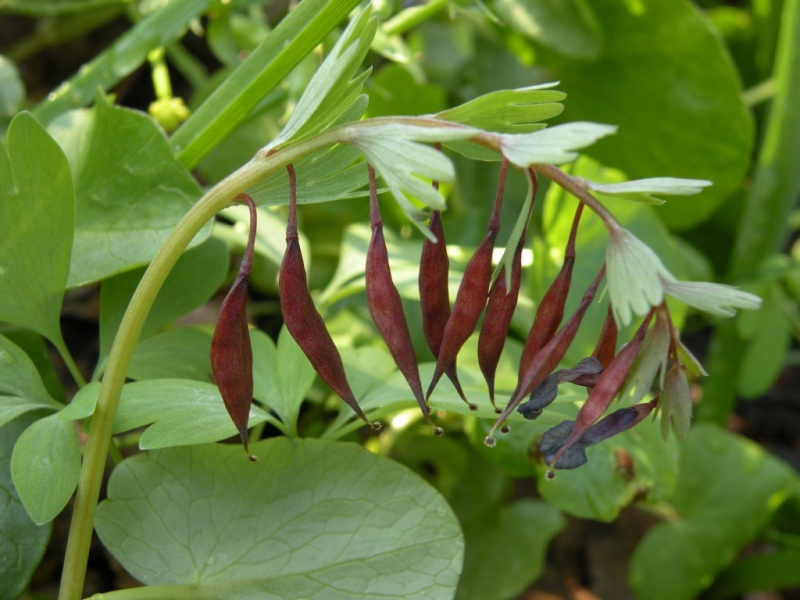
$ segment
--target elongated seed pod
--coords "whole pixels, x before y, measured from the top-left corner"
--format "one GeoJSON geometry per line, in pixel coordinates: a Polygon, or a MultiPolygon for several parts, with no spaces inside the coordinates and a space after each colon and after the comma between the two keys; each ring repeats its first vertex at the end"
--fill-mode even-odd
{"type": "MultiPolygon", "coordinates": [[[[419,273],[419,286],[423,333],[434,358],[438,358],[445,326],[451,314],[448,279],[449,273],[449,259],[447,253],[444,232],[439,211],[432,211],[428,228],[438,241],[434,242],[426,238],[423,242],[419,273]]],[[[455,359],[445,372],[463,401],[468,403],[457,376],[455,359]]],[[[433,183],[438,189],[438,181],[433,183]]]]}
{"type": "Polygon", "coordinates": [[[253,361],[246,308],[248,281],[251,270],[257,224],[257,215],[253,199],[243,193],[236,197],[248,205],[250,216],[250,226],[248,240],[237,276],[222,304],[211,342],[210,359],[212,371],[227,411],[238,431],[245,451],[248,452],[248,422],[253,394],[253,361]]]}
{"type": "MultiPolygon", "coordinates": [[[[503,267],[490,291],[478,342],[478,361],[489,391],[490,401],[498,415],[501,411],[495,404],[495,374],[502,352],[509,327],[517,304],[521,281],[521,270],[522,254],[526,241],[527,224],[533,207],[532,200],[526,218],[526,223],[512,258],[511,285],[507,289],[505,267],[503,267]]],[[[535,201],[538,183],[535,173],[531,172],[532,190],[532,197],[535,201]]]]}
{"type": "Polygon", "coordinates": [[[598,340],[597,344],[592,354],[604,367],[608,366],[615,356],[618,332],[616,321],[613,314],[613,308],[609,302],[607,313],[598,340]]]}
{"type": "Polygon", "coordinates": [[[289,216],[286,235],[287,248],[281,264],[279,276],[279,292],[281,309],[285,325],[295,341],[307,357],[317,373],[356,413],[364,422],[376,429],[380,428],[380,423],[370,423],[360,407],[349,385],[340,355],[308,291],[306,273],[298,237],[296,217],[296,181],[293,167],[288,165],[290,188],[289,216]]]}
{"type": "Polygon", "coordinates": [[[576,256],[575,251],[575,243],[578,227],[584,206],[580,202],[576,211],[565,252],[565,257],[561,269],[540,303],[530,331],[524,345],[519,368],[519,378],[522,379],[523,373],[529,366],[534,357],[541,349],[555,334],[563,318],[564,309],[571,283],[571,279],[576,256]]]}
{"type": "Polygon", "coordinates": [[[562,453],[566,451],[583,436],[586,432],[604,413],[614,398],[618,394],[628,375],[635,358],[642,344],[653,313],[652,309],[637,331],[634,337],[615,357],[601,375],[578,413],[572,431],[551,462],[551,466],[555,465],[562,453]]]}
{"type": "Polygon", "coordinates": [[[493,435],[496,429],[500,427],[526,396],[543,383],[549,374],[554,371],[565,355],[576,334],[582,320],[595,295],[599,285],[605,274],[605,263],[585,292],[579,305],[567,322],[534,357],[520,379],[506,407],[493,425],[484,442],[489,446],[493,446],[495,442],[493,435]]]}
{"type": "MultiPolygon", "coordinates": [[[[505,158],[502,164],[495,202],[485,238],[475,251],[465,270],[460,287],[449,318],[446,323],[434,373],[426,395],[426,401],[430,397],[441,376],[455,360],[458,352],[474,330],[487,301],[492,271],[492,254],[499,227],[499,218],[508,167],[508,162],[505,158]]],[[[470,408],[476,410],[476,406],[470,403],[470,408]]]]}
{"type": "Polygon", "coordinates": [[[495,374],[501,356],[509,326],[516,308],[521,281],[521,257],[525,242],[524,234],[517,246],[512,260],[511,287],[507,289],[506,284],[505,267],[501,270],[490,292],[480,333],[478,345],[478,355],[479,365],[487,384],[491,403],[497,413],[502,412],[495,404],[495,374]]]}
{"type": "Polygon", "coordinates": [[[442,433],[441,428],[434,426],[430,418],[430,410],[424,399],[416,356],[403,309],[400,296],[392,279],[378,203],[374,169],[368,165],[370,200],[370,217],[372,236],[367,254],[365,277],[367,303],[372,319],[414,395],[424,416],[437,436],[442,433]]]}

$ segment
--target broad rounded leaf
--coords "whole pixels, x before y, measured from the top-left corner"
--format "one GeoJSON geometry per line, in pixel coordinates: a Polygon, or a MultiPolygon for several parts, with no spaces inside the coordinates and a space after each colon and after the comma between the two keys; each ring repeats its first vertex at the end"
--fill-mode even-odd
{"type": "Polygon", "coordinates": [[[96,529],[103,543],[130,573],[148,585],[203,586],[204,598],[270,599],[393,598],[452,598],[463,559],[463,540],[458,522],[444,499],[428,484],[399,464],[372,454],[355,445],[329,441],[274,438],[250,446],[260,461],[250,464],[237,446],[213,445],[163,450],[125,460],[111,475],[107,499],[98,507],[96,529]]]}
{"type": "Polygon", "coordinates": [[[24,431],[15,445],[11,461],[11,468],[14,484],[27,511],[35,523],[44,524],[55,518],[64,508],[71,497],[77,485],[81,466],[81,452],[74,423],[60,419],[57,413],[36,421],[24,431]]]}
{"type": "MultiPolygon", "coordinates": [[[[113,106],[101,96],[92,110],[72,111],[61,116],[50,126],[50,130],[65,150],[74,174],[77,210],[75,233],[68,283],[72,287],[98,280],[150,261],[164,240],[201,194],[198,185],[175,157],[164,134],[150,117],[142,113],[113,106]]],[[[206,226],[199,238],[207,236],[211,228],[206,226]]]]}
{"type": "Polygon", "coordinates": [[[4,574],[0,580],[0,598],[4,600],[13,600],[23,592],[45,551],[53,527],[50,523],[40,526],[33,522],[23,506],[12,481],[10,467],[10,461],[13,448],[20,434],[35,418],[30,415],[14,421],[0,428],[0,573],[4,574]]]}
{"type": "Polygon", "coordinates": [[[39,123],[28,113],[21,113],[14,118],[8,130],[7,150],[0,143],[0,291],[0,319],[36,331],[55,343],[63,345],[60,328],[60,312],[69,269],[75,219],[75,198],[69,165],[62,151],[39,123]]]}
{"type": "Polygon", "coordinates": [[[626,173],[629,178],[661,176],[688,177],[713,181],[714,185],[695,198],[670,201],[657,213],[670,227],[689,228],[706,219],[741,183],[749,167],[752,143],[752,119],[742,100],[738,76],[723,43],[699,9],[688,1],[656,0],[629,2],[621,0],[598,0],[591,3],[592,15],[605,43],[593,61],[549,53],[541,59],[553,77],[561,81],[560,87],[569,94],[567,114],[571,120],[588,120],[618,124],[620,133],[586,150],[587,154],[626,173]]]}

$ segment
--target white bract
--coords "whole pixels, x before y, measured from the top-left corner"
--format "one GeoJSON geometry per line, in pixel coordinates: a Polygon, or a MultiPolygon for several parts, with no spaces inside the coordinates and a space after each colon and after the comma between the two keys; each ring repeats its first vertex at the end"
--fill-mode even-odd
{"type": "Polygon", "coordinates": [[[572,122],[525,134],[508,134],[500,135],[500,143],[503,155],[512,163],[519,167],[525,168],[534,163],[561,164],[577,159],[578,154],[575,150],[589,146],[599,139],[616,132],[617,127],[589,122],[572,122]]]}
{"type": "Polygon", "coordinates": [[[622,326],[630,324],[634,315],[643,316],[653,307],[661,304],[665,293],[700,311],[723,317],[730,317],[739,309],[758,309],[761,303],[761,298],[728,285],[706,282],[689,282],[679,281],[669,272],[655,253],[629,231],[621,227],[611,230],[606,256],[610,297],[616,320],[622,326]]]}

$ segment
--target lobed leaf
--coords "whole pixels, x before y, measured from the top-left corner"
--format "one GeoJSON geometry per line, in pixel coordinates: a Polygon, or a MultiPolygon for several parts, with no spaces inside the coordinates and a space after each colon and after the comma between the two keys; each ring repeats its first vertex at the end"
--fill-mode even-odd
{"type": "MultiPolygon", "coordinates": [[[[115,434],[149,426],[140,437],[140,448],[147,449],[184,445],[199,444],[223,440],[239,434],[226,411],[217,387],[211,383],[181,379],[159,379],[127,383],[123,388],[113,430],[115,434]]],[[[99,391],[99,383],[91,383],[80,390],[69,405],[57,415],[61,420],[69,421],[88,417],[93,414],[99,391]]],[[[251,406],[249,417],[250,426],[275,419],[257,407],[251,406]]]]}
{"type": "Polygon", "coordinates": [[[559,102],[567,96],[563,92],[547,89],[556,85],[556,82],[512,90],[502,90],[488,93],[456,107],[439,112],[434,117],[444,120],[459,123],[482,130],[500,133],[528,133],[544,128],[540,121],[554,117],[563,112],[563,105],[559,102]]]}

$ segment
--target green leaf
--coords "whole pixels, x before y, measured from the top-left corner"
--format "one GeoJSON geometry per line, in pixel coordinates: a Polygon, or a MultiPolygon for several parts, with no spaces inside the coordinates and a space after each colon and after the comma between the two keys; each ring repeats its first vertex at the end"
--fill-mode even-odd
{"type": "Polygon", "coordinates": [[[765,290],[764,304],[758,314],[760,323],[759,327],[746,346],[737,379],[738,392],[747,398],[755,398],[767,392],[774,384],[786,363],[787,353],[791,345],[792,338],[786,314],[783,307],[786,302],[773,284],[765,290]]]}
{"type": "Polygon", "coordinates": [[[545,85],[509,90],[501,90],[483,95],[457,107],[437,113],[436,118],[459,123],[480,129],[500,133],[529,133],[546,127],[539,122],[558,115],[564,110],[561,101],[567,96],[563,92],[547,89],[556,84],[545,84],[545,85]]]}
{"type": "Polygon", "coordinates": [[[564,55],[572,58],[585,60],[595,58],[603,47],[604,36],[598,25],[591,5],[579,0],[540,0],[535,2],[522,0],[497,0],[493,5],[499,16],[508,26],[543,45],[547,46],[564,55]]]}
{"type": "Polygon", "coordinates": [[[635,501],[651,504],[657,504],[670,497],[674,487],[679,454],[679,444],[672,438],[665,442],[661,436],[659,423],[650,420],[646,420],[629,430],[597,445],[587,449],[588,463],[578,469],[558,471],[554,480],[546,480],[544,464],[539,473],[539,491],[547,502],[563,511],[578,517],[607,522],[613,521],[623,509],[635,501]],[[627,465],[628,456],[632,466],[629,471],[627,465]]]}
{"type": "MultiPolygon", "coordinates": [[[[68,284],[71,287],[99,280],[150,261],[164,240],[201,194],[198,184],[175,158],[163,133],[150,117],[140,112],[113,106],[101,95],[92,110],[73,111],[55,121],[49,128],[66,152],[75,177],[77,208],[76,226],[68,284]]],[[[202,240],[211,230],[207,226],[195,240],[202,240]]]]}
{"type": "Polygon", "coordinates": [[[243,122],[268,92],[278,86],[291,69],[296,65],[323,40],[330,31],[358,5],[358,0],[304,0],[280,22],[265,40],[213,93],[172,136],[171,141],[183,163],[191,168],[233,130],[243,122]]]}
{"type": "Polygon", "coordinates": [[[412,202],[411,197],[432,209],[443,210],[447,207],[440,193],[430,185],[430,181],[448,182],[456,179],[452,163],[442,152],[419,142],[442,142],[462,140],[472,137],[478,132],[474,129],[436,126],[415,123],[410,118],[403,123],[389,122],[376,122],[367,127],[353,128],[351,135],[352,144],[361,149],[367,160],[381,176],[407,217],[426,235],[432,235],[421,223],[428,216],[412,202]]]}
{"type": "Polygon", "coordinates": [[[211,332],[191,327],[179,327],[161,332],[142,340],[136,347],[127,372],[127,378],[134,380],[175,378],[190,379],[207,382],[211,380],[210,352],[211,332]]]}
{"type": "Polygon", "coordinates": [[[736,562],[732,566],[721,573],[712,586],[703,596],[709,600],[724,600],[764,590],[776,590],[790,588],[797,588],[800,584],[800,573],[796,567],[800,562],[800,549],[787,546],[745,558],[736,562]]]}
{"type": "Polygon", "coordinates": [[[371,8],[367,7],[350,23],[313,77],[282,131],[264,150],[276,149],[292,141],[297,141],[325,129],[356,101],[361,92],[363,82],[371,71],[366,71],[357,76],[353,76],[361,64],[369,48],[377,27],[377,20],[371,17],[371,8]]]}
{"type": "MultiPolygon", "coordinates": [[[[181,379],[158,379],[129,383],[124,386],[114,424],[113,433],[121,433],[149,425],[138,441],[141,449],[150,449],[181,445],[201,444],[225,439],[236,435],[237,431],[225,409],[217,387],[210,383],[181,379]]],[[[69,405],[57,415],[61,419],[67,421],[85,418],[93,414],[100,387],[100,383],[93,383],[82,388],[69,405]]],[[[249,422],[250,426],[275,419],[254,405],[250,413],[249,422]]]]}
{"type": "Polygon", "coordinates": [[[251,339],[253,346],[254,398],[273,409],[287,428],[288,433],[296,435],[298,417],[301,405],[305,399],[316,377],[316,373],[305,355],[285,328],[281,328],[278,340],[277,348],[270,338],[258,331],[251,332],[251,339]]]}
{"type": "MultiPolygon", "coordinates": [[[[204,304],[221,287],[229,267],[229,254],[225,243],[215,238],[211,238],[199,246],[184,253],[170,272],[161,289],[149,313],[142,331],[143,338],[204,304]]],[[[102,369],[131,298],[145,270],[141,268],[112,277],[102,283],[100,299],[100,355],[98,363],[98,372],[102,369]]]]}
{"type": "Polygon", "coordinates": [[[24,506],[33,521],[40,525],[53,520],[65,507],[77,486],[81,465],[81,451],[74,423],[64,420],[56,413],[38,420],[27,428],[21,435],[15,446],[11,460],[11,471],[14,483],[24,506]]]}
{"type": "Polygon", "coordinates": [[[25,352],[5,337],[0,334],[0,428],[18,416],[37,409],[57,410],[63,407],[53,400],[46,389],[34,364],[25,352]]]}
{"type": "Polygon", "coordinates": [[[619,134],[600,143],[586,152],[596,160],[624,171],[630,179],[663,175],[710,180],[715,185],[690,201],[668,203],[657,213],[670,227],[685,229],[704,221],[732,192],[739,188],[749,166],[753,139],[751,117],[741,98],[738,75],[721,40],[699,9],[691,3],[668,0],[651,0],[646,3],[635,3],[618,0],[602,0],[591,5],[604,42],[598,55],[593,61],[542,52],[542,63],[569,94],[569,118],[611,123],[619,125],[619,134]]]}
{"type": "Polygon", "coordinates": [[[690,600],[713,581],[715,574],[732,562],[741,548],[763,528],[774,510],[781,504],[796,484],[796,477],[786,465],[768,455],[754,443],[710,425],[699,425],[692,429],[682,450],[678,480],[671,501],[675,514],[674,518],[651,529],[636,549],[631,561],[628,579],[637,596],[654,600],[690,600]]]}
{"type": "Polygon", "coordinates": [[[9,600],[17,598],[26,588],[30,579],[43,556],[52,530],[52,524],[38,525],[32,521],[22,504],[12,481],[10,462],[13,449],[21,433],[36,417],[27,416],[0,427],[0,494],[3,499],[0,514],[0,570],[3,574],[0,584],[0,599],[9,600]]]}
{"type": "Polygon", "coordinates": [[[456,600],[502,600],[519,597],[544,571],[547,549],[551,539],[565,527],[566,521],[557,509],[540,501],[524,499],[495,509],[464,524],[464,534],[467,548],[464,567],[456,596],[456,600]],[[509,552],[509,547],[513,543],[513,551],[509,552]]]}
{"type": "Polygon", "coordinates": [[[75,200],[69,166],[61,149],[29,113],[20,113],[12,122],[8,131],[7,148],[0,148],[0,253],[0,319],[36,331],[61,348],[64,347],[60,326],[60,313],[68,272],[75,220],[75,200]]]}
{"type": "MultiPolygon", "coordinates": [[[[211,0],[172,0],[161,8],[152,12],[119,38],[106,50],[84,66],[69,80],[61,85],[53,92],[33,112],[42,122],[47,123],[68,110],[88,104],[95,96],[98,89],[108,90],[135,70],[145,61],[150,51],[180,37],[185,31],[191,21],[199,17],[211,4],[211,0]]],[[[118,144],[125,137],[119,137],[114,141],[118,144]]]]}
{"type": "Polygon", "coordinates": [[[96,530],[104,544],[131,574],[148,585],[171,585],[162,596],[188,598],[202,586],[204,598],[272,599],[453,597],[462,561],[463,543],[459,526],[447,503],[424,481],[396,463],[374,455],[354,445],[317,440],[276,438],[251,445],[260,462],[253,464],[244,459],[239,448],[220,445],[170,449],[130,458],[116,468],[109,483],[108,498],[97,509],[96,530]]]}
{"type": "Polygon", "coordinates": [[[8,123],[19,110],[25,95],[25,90],[17,69],[14,63],[0,54],[0,127],[8,123]]]}
{"type": "Polygon", "coordinates": [[[530,165],[536,163],[546,163],[559,164],[574,161],[578,156],[576,150],[585,148],[600,139],[616,132],[616,126],[587,122],[571,122],[531,133],[517,134],[505,134],[501,136],[501,147],[504,155],[514,164],[522,168],[526,168],[530,165]]]}
{"type": "Polygon", "coordinates": [[[600,194],[613,195],[618,198],[636,202],[659,205],[665,202],[653,195],[663,195],[693,195],[699,193],[704,188],[713,184],[709,181],[662,177],[628,181],[620,183],[607,184],[585,181],[589,189],[600,194]]]}

